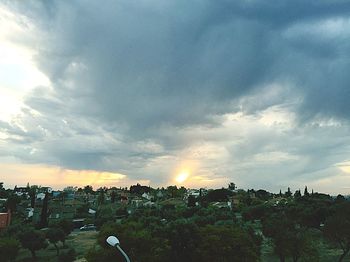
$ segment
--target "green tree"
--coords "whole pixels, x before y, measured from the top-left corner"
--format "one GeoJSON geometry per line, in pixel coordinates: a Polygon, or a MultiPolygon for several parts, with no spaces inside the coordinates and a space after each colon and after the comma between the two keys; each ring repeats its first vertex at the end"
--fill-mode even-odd
{"type": "Polygon", "coordinates": [[[0,257],[2,262],[12,261],[17,257],[19,249],[20,249],[20,244],[17,239],[11,238],[1,238],[0,241],[0,257]]]}
{"type": "Polygon", "coordinates": [[[116,192],[113,190],[111,193],[111,203],[115,203],[116,197],[116,192]]]}
{"type": "Polygon", "coordinates": [[[195,207],[196,205],[196,200],[195,196],[191,195],[190,194],[188,198],[188,202],[187,206],[190,207],[195,207]]]}
{"type": "Polygon", "coordinates": [[[343,252],[338,261],[341,262],[346,257],[350,250],[350,224],[349,217],[346,217],[339,214],[337,214],[327,219],[324,228],[324,233],[325,237],[342,249],[343,252]]]}
{"type": "Polygon", "coordinates": [[[231,190],[235,190],[236,188],[236,184],[232,182],[231,181],[228,185],[228,189],[231,190]]]}
{"type": "Polygon", "coordinates": [[[61,201],[61,203],[63,206],[68,195],[68,192],[66,191],[62,191],[59,196],[59,197],[61,201]]]}
{"type": "Polygon", "coordinates": [[[45,194],[45,197],[43,201],[43,204],[41,212],[39,226],[42,228],[44,228],[48,226],[48,206],[49,194],[47,191],[45,194]]]}
{"type": "Polygon", "coordinates": [[[66,237],[65,233],[62,229],[56,228],[51,228],[47,231],[46,236],[46,237],[49,241],[51,243],[55,246],[56,250],[57,256],[59,255],[59,248],[57,244],[60,240],[62,243],[64,242],[66,237]]]}
{"type": "Polygon", "coordinates": [[[289,186],[286,193],[285,191],[285,196],[287,197],[291,197],[292,195],[292,193],[290,188],[289,186]]]}
{"type": "Polygon", "coordinates": [[[294,198],[298,198],[296,199],[301,198],[301,194],[300,190],[296,190],[294,196],[294,198]]]}
{"type": "Polygon", "coordinates": [[[68,235],[73,231],[74,227],[73,223],[71,221],[64,219],[62,219],[55,223],[53,226],[55,228],[61,229],[64,233],[66,237],[61,240],[63,244],[64,247],[65,245],[65,240],[68,235]]]}
{"type": "Polygon", "coordinates": [[[19,197],[16,195],[10,195],[7,200],[5,204],[5,208],[6,206],[7,210],[11,210],[12,212],[16,211],[17,205],[21,202],[20,197],[19,197]]]}
{"type": "Polygon", "coordinates": [[[293,262],[296,262],[303,258],[306,261],[318,261],[318,255],[317,250],[307,229],[298,227],[295,222],[290,219],[284,214],[274,214],[263,220],[263,232],[265,236],[269,237],[273,240],[274,246],[274,252],[279,258],[281,262],[285,262],[287,257],[291,256],[293,262]]]}
{"type": "Polygon", "coordinates": [[[85,186],[83,190],[85,193],[85,194],[89,195],[87,194],[94,194],[93,187],[89,185],[85,186]]]}
{"type": "Polygon", "coordinates": [[[93,246],[93,247],[89,249],[85,255],[85,259],[89,262],[102,262],[121,261],[125,261],[125,260],[120,254],[118,251],[112,248],[103,248],[99,246],[93,246]]]}
{"type": "Polygon", "coordinates": [[[74,227],[73,223],[72,222],[72,221],[65,219],[61,219],[63,220],[59,220],[56,225],[58,225],[56,226],[61,229],[66,233],[64,234],[68,235],[73,231],[74,227]]]}
{"type": "Polygon", "coordinates": [[[121,245],[132,261],[137,262],[155,262],[168,261],[167,256],[168,247],[167,242],[158,235],[152,235],[151,231],[144,224],[129,221],[129,222],[123,224],[107,223],[103,225],[98,235],[98,243],[103,249],[96,248],[90,251],[88,255],[88,261],[107,261],[113,253],[114,261],[125,261],[117,250],[110,251],[111,249],[106,243],[106,238],[110,235],[116,235],[120,241],[121,245]],[[101,255],[99,260],[99,254],[101,255]]]}
{"type": "Polygon", "coordinates": [[[36,251],[41,249],[45,249],[48,245],[44,235],[39,231],[33,229],[29,229],[19,235],[19,239],[21,243],[22,247],[28,249],[31,253],[34,260],[36,257],[36,251]]]}
{"type": "Polygon", "coordinates": [[[195,223],[181,219],[177,219],[176,221],[170,223],[165,230],[166,237],[169,241],[170,249],[170,256],[172,259],[172,261],[180,262],[181,261],[193,261],[194,257],[194,252],[197,247],[198,243],[199,235],[199,228],[195,223]]]}
{"type": "Polygon", "coordinates": [[[29,190],[29,195],[31,202],[31,207],[33,208],[35,207],[36,193],[37,188],[35,186],[31,186],[29,190]]]}
{"type": "Polygon", "coordinates": [[[344,196],[340,194],[338,194],[336,198],[336,202],[339,203],[344,203],[346,200],[344,196]]]}
{"type": "Polygon", "coordinates": [[[74,249],[72,248],[69,249],[69,250],[65,252],[61,252],[58,257],[58,261],[61,262],[71,262],[75,261],[76,253],[74,249]]]}
{"type": "Polygon", "coordinates": [[[179,194],[177,186],[176,185],[174,186],[169,186],[167,187],[167,191],[170,197],[172,198],[179,197],[179,194]]]}
{"type": "Polygon", "coordinates": [[[248,233],[237,227],[227,226],[219,226],[207,225],[199,230],[198,246],[195,251],[195,257],[194,261],[213,262],[211,261],[229,262],[242,261],[249,262],[258,261],[260,254],[260,247],[253,240],[248,233]]]}
{"type": "Polygon", "coordinates": [[[3,186],[3,182],[0,182],[0,198],[7,198],[7,193],[4,187],[3,186]]]}
{"type": "Polygon", "coordinates": [[[227,189],[224,188],[220,189],[210,190],[206,196],[204,198],[209,202],[216,202],[227,201],[229,196],[232,196],[233,194],[233,192],[227,189]]]}
{"type": "Polygon", "coordinates": [[[101,190],[99,193],[97,200],[98,205],[100,206],[105,203],[105,195],[104,191],[101,190]]]}

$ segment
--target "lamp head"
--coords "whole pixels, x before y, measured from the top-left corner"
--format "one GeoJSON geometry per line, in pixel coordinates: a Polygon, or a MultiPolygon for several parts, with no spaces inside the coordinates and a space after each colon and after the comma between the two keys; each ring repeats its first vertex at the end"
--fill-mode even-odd
{"type": "Polygon", "coordinates": [[[113,236],[109,236],[106,240],[107,243],[113,247],[115,247],[115,246],[120,244],[120,243],[117,237],[113,236]]]}

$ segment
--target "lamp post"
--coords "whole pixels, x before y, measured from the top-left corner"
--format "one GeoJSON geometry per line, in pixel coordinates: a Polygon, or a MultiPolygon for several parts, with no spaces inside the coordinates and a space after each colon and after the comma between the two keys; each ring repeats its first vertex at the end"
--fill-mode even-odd
{"type": "Polygon", "coordinates": [[[113,247],[116,247],[121,253],[125,258],[126,261],[129,262],[130,262],[130,260],[126,253],[124,251],[120,246],[120,242],[117,237],[113,236],[109,236],[106,240],[107,243],[113,247]]]}

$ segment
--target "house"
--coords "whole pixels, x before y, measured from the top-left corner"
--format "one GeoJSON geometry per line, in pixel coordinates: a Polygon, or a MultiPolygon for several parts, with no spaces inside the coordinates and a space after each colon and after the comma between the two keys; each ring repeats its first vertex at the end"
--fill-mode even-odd
{"type": "Polygon", "coordinates": [[[144,208],[145,207],[150,207],[148,208],[153,207],[156,205],[155,203],[150,201],[147,201],[143,203],[144,208]]]}
{"type": "Polygon", "coordinates": [[[159,198],[163,198],[164,195],[162,191],[159,190],[156,194],[156,197],[159,198]]]}
{"type": "Polygon", "coordinates": [[[14,190],[14,194],[16,194],[18,196],[28,195],[30,188],[26,187],[15,187],[14,190]]]}
{"type": "Polygon", "coordinates": [[[39,193],[36,195],[36,199],[44,200],[45,196],[45,193],[39,193]]]}
{"type": "Polygon", "coordinates": [[[231,207],[230,204],[230,202],[216,202],[211,205],[219,208],[226,208],[231,207]]]}
{"type": "Polygon", "coordinates": [[[88,213],[92,215],[95,215],[96,213],[96,211],[90,208],[89,207],[88,213]]]}
{"type": "Polygon", "coordinates": [[[143,201],[143,199],[139,197],[134,197],[131,201],[131,205],[137,208],[140,207],[143,201]]]}
{"type": "Polygon", "coordinates": [[[127,192],[123,192],[125,191],[119,193],[120,197],[119,196],[120,202],[122,205],[127,205],[130,197],[130,194],[127,192]]]}
{"type": "Polygon", "coordinates": [[[283,205],[287,204],[288,203],[288,199],[287,198],[278,196],[279,197],[276,197],[268,201],[269,204],[274,206],[283,205]]]}
{"type": "Polygon", "coordinates": [[[11,212],[10,210],[6,213],[0,213],[0,230],[4,229],[8,226],[10,225],[11,221],[11,212]]]}
{"type": "Polygon", "coordinates": [[[200,196],[200,190],[194,189],[189,189],[187,192],[188,197],[190,195],[192,195],[196,197],[200,196]]]}
{"type": "Polygon", "coordinates": [[[230,208],[235,207],[233,206],[237,207],[240,203],[240,199],[238,195],[233,195],[230,200],[231,204],[230,203],[230,208]]]}
{"type": "Polygon", "coordinates": [[[25,209],[27,216],[27,218],[29,218],[33,217],[34,213],[34,208],[26,208],[26,211],[25,209]]]}
{"type": "Polygon", "coordinates": [[[142,197],[148,200],[151,200],[152,197],[151,196],[149,193],[144,192],[142,195],[142,197]]]}
{"type": "Polygon", "coordinates": [[[41,193],[46,193],[46,192],[50,194],[51,194],[53,190],[52,189],[51,187],[41,187],[37,189],[39,190],[38,191],[41,193]]]}
{"type": "Polygon", "coordinates": [[[22,194],[26,193],[29,193],[30,188],[28,187],[15,187],[14,190],[15,194],[16,192],[20,193],[24,193],[22,194]]]}
{"type": "Polygon", "coordinates": [[[200,188],[199,192],[200,196],[204,196],[208,194],[208,190],[205,188],[200,188]]]}

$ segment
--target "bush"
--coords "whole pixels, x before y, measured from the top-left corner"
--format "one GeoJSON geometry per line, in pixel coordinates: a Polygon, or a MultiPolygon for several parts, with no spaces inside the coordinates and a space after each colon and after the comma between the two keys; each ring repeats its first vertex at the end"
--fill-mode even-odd
{"type": "Polygon", "coordinates": [[[75,250],[73,248],[69,248],[69,250],[65,252],[61,252],[61,253],[58,257],[58,261],[61,262],[71,262],[75,260],[76,254],[75,250]]]}
{"type": "Polygon", "coordinates": [[[11,238],[4,238],[0,239],[0,255],[1,261],[7,262],[5,261],[11,261],[15,259],[18,253],[20,247],[20,243],[15,239],[11,238]]]}
{"type": "Polygon", "coordinates": [[[98,247],[94,247],[90,249],[85,256],[85,259],[89,262],[101,262],[120,261],[124,261],[124,259],[117,250],[116,250],[112,248],[107,248],[109,249],[98,247]]]}

